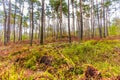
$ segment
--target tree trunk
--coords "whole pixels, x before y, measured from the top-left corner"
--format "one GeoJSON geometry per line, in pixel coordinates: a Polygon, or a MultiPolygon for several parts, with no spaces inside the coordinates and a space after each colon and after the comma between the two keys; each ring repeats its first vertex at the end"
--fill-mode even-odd
{"type": "Polygon", "coordinates": [[[40,44],[43,45],[43,34],[44,22],[44,1],[46,0],[42,0],[42,11],[41,24],[41,37],[40,44]]]}
{"type": "Polygon", "coordinates": [[[73,22],[73,28],[72,26],[73,30],[73,35],[75,36],[76,35],[75,28],[75,22],[74,9],[74,2],[72,2],[72,10],[73,22]]]}
{"type": "Polygon", "coordinates": [[[7,41],[6,36],[7,38],[6,31],[6,27],[7,17],[5,4],[4,0],[2,0],[3,4],[4,14],[4,45],[8,44],[7,43],[7,41]]]}
{"type": "Polygon", "coordinates": [[[60,38],[62,38],[62,0],[60,0],[60,38]]]}
{"type": "Polygon", "coordinates": [[[70,24],[70,12],[69,8],[70,4],[69,6],[69,0],[68,1],[68,31],[69,39],[69,43],[71,43],[71,37],[70,24]]]}
{"type": "MultiPolygon", "coordinates": [[[[19,34],[19,41],[23,40],[22,39],[22,24],[23,16],[24,6],[24,2],[23,0],[23,4],[22,11],[19,13],[21,14],[20,21],[19,34]]],[[[21,6],[21,5],[20,4],[20,6],[21,6]]]]}
{"type": "MultiPolygon", "coordinates": [[[[38,40],[40,40],[40,33],[41,29],[40,20],[39,18],[39,24],[38,22],[39,26],[39,29],[38,40]]],[[[40,16],[39,15],[39,17],[40,17],[40,16]]]]}
{"type": "Polygon", "coordinates": [[[108,23],[108,14],[107,10],[108,12],[108,8],[107,6],[106,13],[106,35],[109,36],[109,33],[108,26],[109,28],[108,23]]]}
{"type": "Polygon", "coordinates": [[[82,8],[82,0],[80,0],[80,24],[81,30],[80,34],[81,32],[80,36],[80,40],[83,40],[83,21],[82,8]]]}
{"type": "Polygon", "coordinates": [[[8,19],[8,23],[7,27],[8,25],[7,32],[7,42],[11,41],[10,40],[10,20],[11,16],[10,18],[11,12],[11,0],[9,0],[9,10],[8,19]]]}
{"type": "Polygon", "coordinates": [[[99,33],[100,38],[102,38],[102,27],[100,26],[100,22],[99,19],[100,21],[99,14],[99,9],[98,4],[98,0],[96,0],[97,8],[97,17],[98,21],[99,33]]]}
{"type": "MultiPolygon", "coordinates": [[[[29,14],[30,12],[29,17],[30,21],[29,26],[30,24],[29,35],[29,39],[31,39],[31,10],[29,10],[29,14]]],[[[30,4],[29,7],[30,8],[31,8],[30,4]]]]}
{"type": "Polygon", "coordinates": [[[14,32],[13,33],[14,37],[13,41],[15,44],[15,30],[16,20],[15,22],[16,18],[16,0],[15,1],[15,7],[14,18],[14,23],[13,28],[14,26],[14,32]]]}
{"type": "Polygon", "coordinates": [[[57,19],[56,17],[57,21],[56,19],[57,23],[56,28],[57,33],[56,38],[57,40],[59,37],[59,32],[60,34],[59,28],[59,24],[58,13],[57,14],[57,19]]]}
{"type": "Polygon", "coordinates": [[[33,2],[31,2],[32,10],[31,16],[32,20],[31,19],[32,25],[32,29],[31,38],[30,45],[32,46],[33,37],[34,27],[34,22],[33,17],[34,19],[33,14],[33,2]]]}
{"type": "Polygon", "coordinates": [[[91,27],[92,37],[93,39],[95,35],[94,28],[94,6],[93,8],[94,4],[94,0],[91,0],[91,27]]]}
{"type": "Polygon", "coordinates": [[[106,28],[105,21],[106,23],[105,12],[105,5],[104,4],[105,4],[104,0],[103,0],[103,20],[104,32],[104,39],[106,36],[106,28]]]}

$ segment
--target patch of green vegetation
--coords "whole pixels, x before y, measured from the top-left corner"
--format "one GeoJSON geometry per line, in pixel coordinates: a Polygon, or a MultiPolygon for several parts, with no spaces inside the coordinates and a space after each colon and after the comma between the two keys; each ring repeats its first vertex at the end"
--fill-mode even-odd
{"type": "Polygon", "coordinates": [[[116,55],[114,52],[115,47],[120,48],[120,44],[119,43],[118,45],[119,41],[109,41],[111,40],[105,41],[107,40],[103,41],[104,40],[100,41],[88,41],[82,44],[74,44],[70,47],[64,49],[63,52],[64,50],[63,54],[67,55],[76,65],[80,64],[81,65],[90,64],[96,67],[97,67],[97,69],[101,71],[104,77],[108,77],[117,76],[115,75],[120,73],[119,71],[120,69],[120,64],[118,64],[119,59],[120,60],[117,56],[119,56],[118,53],[116,55]],[[108,69],[110,66],[111,70],[108,70],[108,69]],[[106,72],[103,71],[105,70],[106,72]],[[118,59],[115,59],[116,58],[118,59]]]}
{"type": "Polygon", "coordinates": [[[120,75],[120,70],[119,72],[120,68],[120,65],[115,65],[117,64],[112,65],[112,64],[106,61],[104,62],[100,62],[94,63],[94,66],[98,67],[96,68],[100,70],[99,71],[103,72],[102,73],[103,78],[104,77],[108,77],[109,78],[114,76],[118,76],[119,73],[120,75]]]}
{"type": "Polygon", "coordinates": [[[120,35],[120,30],[119,32],[120,27],[115,25],[113,25],[109,27],[110,36],[111,35],[120,35]]]}
{"type": "MultiPolygon", "coordinates": [[[[21,71],[17,70],[16,66],[12,65],[10,65],[8,69],[4,70],[4,72],[0,74],[0,78],[3,80],[17,80],[22,79],[23,80],[27,80],[27,77],[24,76],[24,69],[19,70],[21,71]]],[[[30,80],[32,80],[31,78],[30,80]]]]}
{"type": "Polygon", "coordinates": [[[33,57],[29,59],[24,63],[26,68],[31,68],[29,69],[35,70],[36,68],[36,57],[34,55],[33,57]]]}

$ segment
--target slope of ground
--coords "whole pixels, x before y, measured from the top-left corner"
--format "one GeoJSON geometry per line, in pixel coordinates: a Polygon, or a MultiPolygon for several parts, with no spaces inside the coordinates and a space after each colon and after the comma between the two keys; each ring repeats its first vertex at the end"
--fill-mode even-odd
{"type": "MultiPolygon", "coordinates": [[[[97,70],[100,74],[102,80],[120,80],[116,77],[120,75],[120,41],[118,40],[101,40],[97,41],[95,40],[91,40],[83,43],[73,42],[72,44],[64,43],[56,42],[58,43],[50,43],[45,45],[39,46],[34,44],[31,48],[28,44],[19,44],[17,45],[13,44],[9,46],[4,46],[0,47],[0,79],[3,80],[49,80],[81,80],[85,79],[86,69],[87,71],[88,66],[91,66],[97,70]]],[[[89,78],[93,78],[92,75],[91,77],[89,72],[88,71],[89,78]]]]}

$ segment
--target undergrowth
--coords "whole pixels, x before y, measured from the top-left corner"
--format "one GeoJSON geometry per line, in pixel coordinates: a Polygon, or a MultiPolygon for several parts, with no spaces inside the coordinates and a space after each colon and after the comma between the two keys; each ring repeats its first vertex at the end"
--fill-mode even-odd
{"type": "Polygon", "coordinates": [[[54,43],[41,46],[35,45],[32,47],[26,46],[22,46],[25,47],[18,50],[11,52],[7,60],[13,61],[12,62],[13,64],[6,65],[7,69],[5,72],[4,69],[5,69],[4,64],[0,63],[0,68],[3,68],[3,70],[1,70],[0,78],[3,80],[7,80],[7,77],[10,76],[9,79],[10,80],[17,80],[20,78],[23,80],[41,79],[59,80],[57,79],[63,80],[67,80],[65,79],[72,80],[78,80],[83,77],[84,77],[84,71],[85,71],[87,66],[90,65],[94,66],[97,69],[101,72],[102,76],[102,77],[109,78],[116,76],[118,76],[120,73],[120,65],[119,61],[120,61],[119,57],[120,53],[120,41],[114,40],[115,41],[108,40],[104,40],[96,41],[93,40],[82,43],[74,42],[72,44],[64,43],[54,43]],[[45,63],[40,63],[41,58],[46,55],[49,56],[52,58],[52,62],[50,66],[43,64],[45,63]],[[25,76],[26,72],[26,70],[29,70],[33,72],[31,75],[27,76],[25,76]],[[17,65],[17,69],[16,67],[17,65]]]}

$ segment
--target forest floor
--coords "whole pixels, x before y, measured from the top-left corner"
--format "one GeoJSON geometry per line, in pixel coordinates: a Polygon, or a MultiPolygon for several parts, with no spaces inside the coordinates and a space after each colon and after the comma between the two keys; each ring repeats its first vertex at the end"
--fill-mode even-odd
{"type": "Polygon", "coordinates": [[[114,37],[110,37],[103,39],[96,38],[91,40],[90,39],[86,39],[81,43],[77,43],[78,39],[74,37],[73,40],[75,41],[71,43],[72,44],[67,43],[67,38],[59,41],[52,40],[50,41],[46,41],[45,45],[39,45],[38,41],[34,41],[34,42],[33,46],[28,45],[29,41],[18,42],[14,43],[10,43],[6,46],[0,45],[0,80],[84,80],[88,78],[94,80],[120,80],[120,36],[112,36],[114,37]]]}

